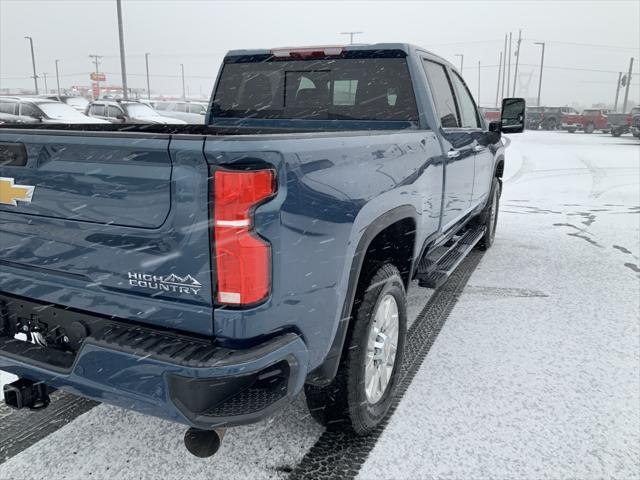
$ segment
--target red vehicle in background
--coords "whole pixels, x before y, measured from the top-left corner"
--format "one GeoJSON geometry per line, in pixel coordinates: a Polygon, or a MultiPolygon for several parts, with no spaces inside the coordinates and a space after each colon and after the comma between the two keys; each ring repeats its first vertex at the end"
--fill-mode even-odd
{"type": "Polygon", "coordinates": [[[501,112],[500,108],[494,107],[479,107],[480,112],[487,123],[495,121],[500,121],[501,117],[501,112]]]}
{"type": "Polygon", "coordinates": [[[584,132],[589,134],[594,132],[595,130],[599,130],[605,133],[609,132],[608,126],[609,120],[608,115],[610,110],[602,109],[585,109],[582,113],[582,118],[581,122],[583,126],[584,132]]]}
{"type": "MultiPolygon", "coordinates": [[[[573,133],[583,128],[582,117],[577,110],[571,107],[560,107],[557,113],[559,117],[560,129],[573,133]]],[[[545,118],[542,124],[551,124],[551,117],[550,112],[545,111],[545,118]]],[[[558,121],[556,119],[556,126],[558,121]]]]}

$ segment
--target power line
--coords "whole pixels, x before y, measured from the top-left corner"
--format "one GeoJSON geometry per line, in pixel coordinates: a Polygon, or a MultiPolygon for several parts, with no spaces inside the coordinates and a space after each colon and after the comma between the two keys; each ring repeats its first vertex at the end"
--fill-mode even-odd
{"type": "MultiPolygon", "coordinates": [[[[627,47],[610,45],[600,44],[582,43],[578,42],[556,41],[546,41],[546,43],[551,44],[569,45],[576,46],[596,48],[618,49],[621,50],[640,50],[640,47],[627,47]]],[[[535,42],[540,40],[535,40],[530,38],[528,39],[522,39],[530,42],[535,42]]]]}

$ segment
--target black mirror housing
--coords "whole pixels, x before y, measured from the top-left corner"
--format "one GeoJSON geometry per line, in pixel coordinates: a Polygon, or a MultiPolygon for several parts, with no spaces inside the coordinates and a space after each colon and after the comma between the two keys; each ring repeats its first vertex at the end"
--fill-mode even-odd
{"type": "Polygon", "coordinates": [[[520,133],[524,131],[525,121],[526,101],[522,98],[505,98],[502,102],[500,129],[503,133],[520,133]]]}

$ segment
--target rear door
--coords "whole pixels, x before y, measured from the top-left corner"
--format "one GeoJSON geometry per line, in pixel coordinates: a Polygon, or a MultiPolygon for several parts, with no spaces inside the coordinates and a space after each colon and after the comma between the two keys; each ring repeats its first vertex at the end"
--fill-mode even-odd
{"type": "Polygon", "coordinates": [[[424,57],[423,64],[435,104],[437,116],[440,121],[440,128],[445,158],[445,186],[444,190],[441,229],[446,230],[452,226],[470,211],[472,198],[474,179],[474,153],[475,139],[471,133],[471,129],[463,128],[459,107],[456,101],[453,87],[449,73],[445,65],[424,57]]]}
{"type": "Polygon", "coordinates": [[[202,334],[210,334],[212,330],[208,215],[209,195],[207,166],[204,158],[202,136],[172,141],[168,135],[100,132],[73,132],[0,129],[0,292],[123,319],[202,334]]]}

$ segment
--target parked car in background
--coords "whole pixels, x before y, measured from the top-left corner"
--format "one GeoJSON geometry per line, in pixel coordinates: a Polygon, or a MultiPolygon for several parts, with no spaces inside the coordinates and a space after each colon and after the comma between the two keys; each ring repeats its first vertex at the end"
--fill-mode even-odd
{"type": "Polygon", "coordinates": [[[71,107],[67,104],[45,98],[33,97],[0,97],[0,111],[5,114],[17,116],[16,123],[54,123],[77,124],[100,123],[107,123],[107,122],[94,118],[89,117],[71,107]]]}
{"type": "Polygon", "coordinates": [[[53,100],[61,102],[66,104],[78,111],[84,114],[88,105],[90,101],[83,97],[79,96],[66,96],[50,95],[43,97],[53,100]]]}
{"type": "Polygon", "coordinates": [[[636,113],[632,114],[632,119],[631,124],[630,131],[635,137],[640,139],[640,111],[636,111],[636,113]]]}
{"type": "Polygon", "coordinates": [[[501,109],[496,107],[479,107],[479,111],[487,123],[493,122],[495,121],[499,121],[501,116],[501,109]]]}
{"type": "Polygon", "coordinates": [[[526,128],[532,130],[537,130],[540,126],[544,117],[544,107],[535,106],[537,107],[527,107],[526,114],[526,128]]]}
{"type": "Polygon", "coordinates": [[[582,122],[584,133],[592,133],[596,130],[600,130],[604,133],[608,133],[608,118],[609,110],[603,109],[585,109],[582,113],[582,122]]]}
{"type": "MultiPolygon", "coordinates": [[[[182,120],[190,124],[204,124],[205,116],[207,109],[207,103],[184,101],[160,101],[155,103],[155,108],[161,115],[182,120]]],[[[500,114],[499,109],[498,111],[498,117],[500,114]]]]}
{"type": "Polygon", "coordinates": [[[572,107],[543,107],[543,117],[540,125],[543,130],[559,130],[562,126],[563,120],[563,115],[567,115],[567,118],[570,118],[569,115],[578,115],[578,111],[572,107]]]}
{"type": "Polygon", "coordinates": [[[187,124],[184,121],[160,115],[157,111],[148,105],[139,101],[125,100],[97,100],[90,103],[87,109],[87,114],[91,117],[102,119],[112,123],[145,124],[187,124]]]}
{"type": "Polygon", "coordinates": [[[573,133],[577,131],[582,129],[582,115],[579,114],[577,110],[572,110],[574,111],[561,112],[561,116],[560,116],[562,123],[560,126],[561,129],[573,133]]]}
{"type": "Polygon", "coordinates": [[[611,135],[617,137],[630,132],[632,120],[633,116],[637,115],[640,111],[640,107],[635,107],[628,113],[610,113],[608,116],[608,123],[607,127],[610,131],[611,135]]]}

